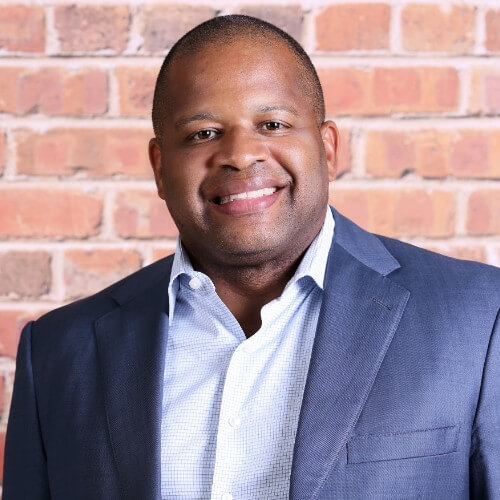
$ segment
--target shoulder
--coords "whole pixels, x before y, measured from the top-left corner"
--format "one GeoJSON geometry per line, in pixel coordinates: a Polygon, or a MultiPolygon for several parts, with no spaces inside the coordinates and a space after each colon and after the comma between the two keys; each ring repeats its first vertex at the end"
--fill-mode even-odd
{"type": "Polygon", "coordinates": [[[332,207],[335,219],[335,229],[334,240],[357,260],[371,269],[403,286],[411,291],[416,291],[425,288],[427,292],[436,289],[455,293],[459,290],[463,295],[472,294],[476,290],[480,290],[484,293],[489,293],[497,305],[500,298],[500,269],[490,265],[448,257],[396,239],[372,233],[360,227],[332,207]]]}
{"type": "Polygon", "coordinates": [[[467,330],[490,332],[496,319],[500,305],[500,269],[490,265],[447,257],[402,241],[366,231],[335,210],[337,242],[359,262],[395,284],[410,292],[408,303],[405,310],[407,316],[413,318],[416,323],[431,322],[445,328],[463,329],[468,325],[467,330]]]}
{"type": "Polygon", "coordinates": [[[429,273],[443,273],[438,277],[451,284],[456,284],[466,282],[470,285],[479,284],[486,286],[492,285],[497,287],[500,283],[500,269],[494,266],[478,262],[454,258],[421,248],[411,244],[398,240],[380,235],[376,235],[383,244],[398,261],[403,269],[411,275],[416,277],[417,274],[430,279],[433,276],[429,273]]]}
{"type": "Polygon", "coordinates": [[[457,303],[468,307],[475,307],[483,311],[485,307],[490,310],[497,311],[500,304],[500,269],[494,266],[481,263],[448,257],[392,238],[376,235],[381,242],[399,263],[400,267],[388,276],[415,294],[421,294],[432,300],[439,300],[450,305],[457,303]]]}
{"type": "Polygon", "coordinates": [[[148,289],[162,279],[168,281],[173,260],[173,256],[169,256],[145,267],[126,277],[93,295],[58,308],[43,315],[35,322],[34,327],[37,331],[60,331],[81,330],[93,325],[94,321],[124,303],[148,289]]]}

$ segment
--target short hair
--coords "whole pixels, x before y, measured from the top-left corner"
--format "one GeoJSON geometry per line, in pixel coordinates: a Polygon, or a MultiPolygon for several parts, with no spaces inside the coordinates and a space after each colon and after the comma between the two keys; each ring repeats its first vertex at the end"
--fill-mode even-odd
{"type": "Polygon", "coordinates": [[[299,80],[311,102],[319,125],[325,120],[325,109],[323,92],[319,78],[312,62],[308,55],[299,43],[291,36],[273,24],[251,16],[237,14],[214,17],[196,26],[180,38],[173,46],[165,58],[158,75],[154,91],[152,114],[153,129],[157,138],[161,137],[168,99],[168,91],[166,83],[166,76],[173,61],[181,56],[185,56],[202,49],[208,42],[229,43],[239,38],[251,37],[266,45],[270,45],[273,41],[262,35],[269,35],[283,42],[295,58],[298,64],[304,71],[304,79],[299,80]]]}

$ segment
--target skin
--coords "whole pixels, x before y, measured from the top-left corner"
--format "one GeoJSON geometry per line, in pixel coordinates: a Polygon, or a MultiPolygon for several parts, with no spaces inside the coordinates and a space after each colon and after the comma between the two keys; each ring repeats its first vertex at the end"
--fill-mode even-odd
{"type": "Polygon", "coordinates": [[[242,39],[223,46],[210,45],[187,60],[182,58],[173,61],[167,82],[169,110],[160,138],[150,139],[149,153],[159,194],[166,204],[178,228],[182,242],[195,268],[211,278],[221,299],[239,322],[247,338],[261,327],[260,309],[264,305],[280,295],[299,264],[301,258],[322,227],[328,204],[328,183],[335,178],[338,137],[336,125],[330,120],[319,125],[311,101],[301,89],[301,69],[287,47],[279,40],[270,48],[242,39]],[[264,179],[281,187],[272,206],[235,214],[222,213],[213,200],[214,194],[236,181],[244,185],[264,179]],[[205,116],[180,124],[183,118],[208,112],[212,117],[205,116]],[[264,110],[265,106],[288,108],[284,109],[264,110]]]}

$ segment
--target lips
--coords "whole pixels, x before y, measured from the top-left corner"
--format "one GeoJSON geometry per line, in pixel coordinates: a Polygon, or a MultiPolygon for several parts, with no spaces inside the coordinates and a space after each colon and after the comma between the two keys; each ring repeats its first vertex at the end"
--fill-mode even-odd
{"type": "Polygon", "coordinates": [[[221,205],[239,200],[250,199],[254,199],[271,195],[283,187],[285,185],[279,181],[274,179],[258,177],[250,179],[229,181],[209,191],[207,198],[212,202],[216,204],[221,205]]]}
{"type": "Polygon", "coordinates": [[[277,191],[277,187],[271,187],[273,188],[268,188],[235,194],[222,197],[217,197],[214,201],[220,205],[238,200],[245,199],[253,199],[271,195],[272,194],[277,191]]]}
{"type": "Polygon", "coordinates": [[[219,186],[211,191],[208,198],[212,207],[218,212],[228,215],[243,215],[261,212],[272,205],[279,197],[285,185],[275,179],[263,178],[253,178],[248,180],[231,181],[219,186]]]}

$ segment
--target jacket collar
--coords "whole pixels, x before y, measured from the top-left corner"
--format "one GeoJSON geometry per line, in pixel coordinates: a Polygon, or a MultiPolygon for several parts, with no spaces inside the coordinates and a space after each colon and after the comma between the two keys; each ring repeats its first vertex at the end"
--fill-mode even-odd
{"type": "Polygon", "coordinates": [[[399,268],[400,264],[386,248],[377,236],[361,228],[332,207],[330,207],[334,216],[336,227],[334,242],[343,248],[357,260],[374,271],[384,276],[399,268]]]}
{"type": "Polygon", "coordinates": [[[363,230],[334,210],[336,229],[325,275],[325,289],[309,366],[297,431],[291,473],[290,496],[292,500],[316,500],[332,475],[342,450],[352,433],[401,318],[410,294],[408,291],[388,278],[389,274],[401,266],[376,236],[363,230]]]}

